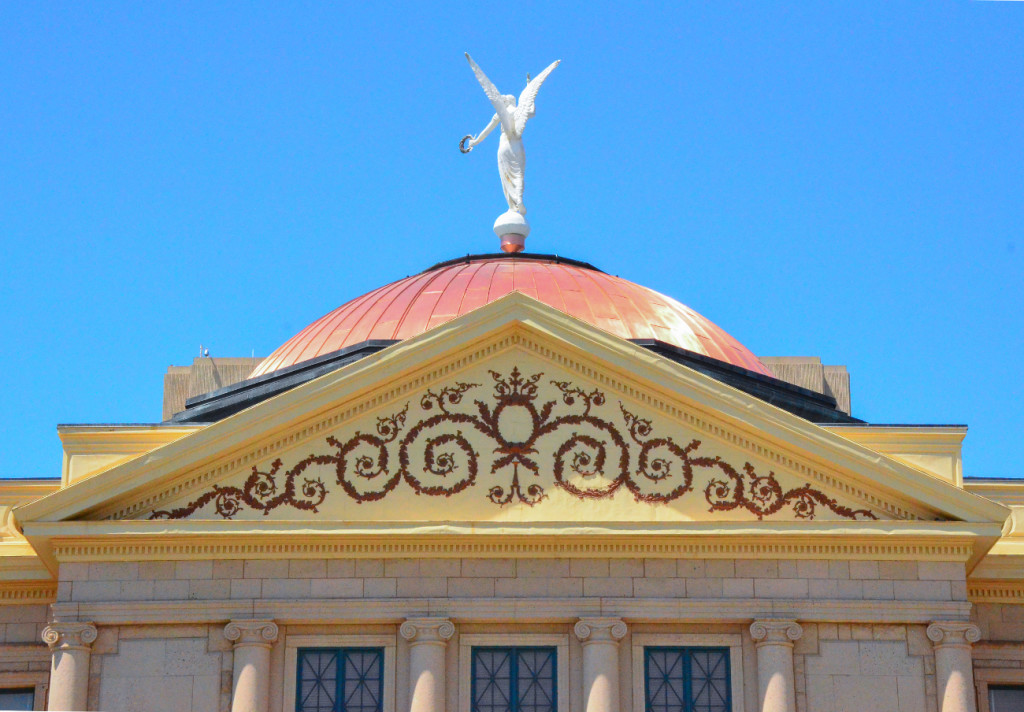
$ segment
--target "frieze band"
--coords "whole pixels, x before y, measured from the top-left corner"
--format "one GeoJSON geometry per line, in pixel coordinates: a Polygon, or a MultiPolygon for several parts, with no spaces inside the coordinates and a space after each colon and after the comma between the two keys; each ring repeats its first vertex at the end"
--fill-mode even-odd
{"type": "Polygon", "coordinates": [[[499,481],[486,491],[486,500],[500,506],[516,502],[532,506],[549,497],[542,473],[553,473],[553,486],[581,499],[612,497],[623,486],[640,502],[667,504],[693,491],[695,470],[713,473],[702,492],[711,512],[742,509],[761,519],[789,508],[796,518],[814,519],[819,505],[846,519],[878,519],[871,510],[847,508],[809,484],[786,491],[771,472],[760,475],[748,461],[739,471],[719,457],[699,455],[700,439],[681,445],[667,436],[656,436],[653,422],[634,414],[619,402],[621,426],[607,417],[606,396],[598,389],[587,391],[566,381],[548,381],[561,395],[553,400],[539,402],[542,373],[525,376],[515,366],[507,376],[491,370],[493,402],[477,398],[469,406],[467,395],[482,384],[460,382],[423,395],[419,403],[420,419],[406,430],[410,404],[397,413],[377,419],[374,433],[356,431],[349,439],[325,438],[333,453],[311,454],[282,473],[283,462],[277,458],[265,472],[255,467],[241,487],[216,485],[182,508],[154,511],[149,519],[181,519],[212,503],[218,515],[229,520],[246,508],[266,514],[282,506],[316,512],[331,490],[322,478],[304,475],[311,466],[333,466],[336,484],[357,504],[380,500],[404,482],[419,495],[450,497],[475,486],[482,468],[499,481]],[[492,449],[482,455],[469,436],[478,444],[483,437],[492,449]]]}

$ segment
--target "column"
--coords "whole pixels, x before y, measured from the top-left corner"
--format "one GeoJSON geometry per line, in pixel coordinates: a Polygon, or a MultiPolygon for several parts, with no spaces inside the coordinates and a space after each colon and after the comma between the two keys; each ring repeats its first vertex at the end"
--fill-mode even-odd
{"type": "Polygon", "coordinates": [[[232,712],[267,712],[269,703],[270,649],[278,634],[278,627],[272,620],[235,620],[225,625],[224,634],[226,639],[233,642],[233,669],[232,712]]]}
{"type": "Polygon", "coordinates": [[[446,704],[445,670],[446,666],[445,654],[448,640],[454,635],[455,629],[451,621],[445,618],[411,618],[402,623],[399,632],[410,644],[409,661],[410,681],[409,708],[410,712],[444,712],[446,704]]]}
{"type": "Polygon", "coordinates": [[[619,641],[627,634],[627,626],[620,618],[583,618],[574,625],[574,633],[582,643],[583,657],[584,712],[616,712],[620,709],[619,686],[619,641]]]}
{"type": "Polygon", "coordinates": [[[976,695],[972,667],[971,644],[980,640],[980,629],[973,623],[949,621],[935,621],[926,630],[927,637],[933,642],[935,658],[938,705],[940,712],[976,712],[976,695]]]}
{"type": "Polygon", "coordinates": [[[50,648],[52,655],[48,709],[65,711],[72,710],[86,710],[87,704],[91,647],[97,638],[97,628],[90,623],[78,622],[54,622],[45,627],[42,634],[42,639],[50,648]]]}
{"type": "Polygon", "coordinates": [[[767,619],[754,621],[750,628],[751,635],[756,642],[759,692],[759,712],[796,712],[795,696],[793,656],[793,643],[802,636],[802,627],[792,620],[767,619]]]}

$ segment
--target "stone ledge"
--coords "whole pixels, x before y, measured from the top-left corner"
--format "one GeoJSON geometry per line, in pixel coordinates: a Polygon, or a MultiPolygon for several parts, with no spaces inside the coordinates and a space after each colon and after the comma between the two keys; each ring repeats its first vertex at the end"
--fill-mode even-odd
{"type": "Polygon", "coordinates": [[[929,623],[935,620],[968,620],[971,605],[964,602],[892,601],[880,606],[874,601],[828,600],[705,599],[561,598],[504,599],[443,597],[435,598],[260,600],[217,601],[60,603],[52,605],[53,619],[68,621],[87,619],[99,625],[159,623],[213,623],[238,618],[272,619],[282,624],[318,624],[342,621],[395,624],[410,616],[446,616],[465,622],[569,622],[581,617],[620,617],[633,622],[697,622],[748,623],[757,617],[785,618],[808,622],[879,623],[929,623]]]}

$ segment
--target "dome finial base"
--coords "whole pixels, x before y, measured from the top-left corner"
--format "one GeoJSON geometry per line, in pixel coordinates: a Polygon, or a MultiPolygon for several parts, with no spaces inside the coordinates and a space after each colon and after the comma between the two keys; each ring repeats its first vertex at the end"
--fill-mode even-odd
{"type": "Polygon", "coordinates": [[[525,236],[511,233],[501,236],[501,250],[506,253],[518,253],[524,251],[525,247],[525,236]]]}
{"type": "Polygon", "coordinates": [[[496,235],[500,238],[502,251],[509,253],[516,253],[525,250],[525,240],[530,231],[530,226],[525,217],[516,211],[509,210],[498,217],[494,224],[493,229],[496,235]]]}

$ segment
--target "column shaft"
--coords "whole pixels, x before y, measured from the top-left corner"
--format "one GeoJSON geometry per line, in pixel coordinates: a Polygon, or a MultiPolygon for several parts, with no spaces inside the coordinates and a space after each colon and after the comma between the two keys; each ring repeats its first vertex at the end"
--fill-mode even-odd
{"type": "Polygon", "coordinates": [[[269,704],[270,649],[278,634],[278,627],[273,621],[261,620],[242,620],[230,622],[225,628],[224,634],[227,639],[234,642],[233,661],[232,712],[267,712],[269,704]]]}
{"type": "Polygon", "coordinates": [[[418,618],[406,620],[400,627],[400,633],[410,644],[409,659],[410,683],[409,706],[410,712],[444,712],[446,705],[446,648],[448,640],[455,634],[454,626],[449,620],[442,618],[418,618]]]}
{"type": "Polygon", "coordinates": [[[762,620],[753,622],[750,630],[757,647],[759,696],[759,712],[796,712],[793,657],[793,642],[802,636],[802,628],[793,620],[762,620]]]}
{"type": "Polygon", "coordinates": [[[50,647],[52,654],[48,706],[49,710],[67,711],[72,710],[85,710],[87,706],[91,646],[97,637],[97,629],[91,623],[67,622],[50,624],[43,630],[42,639],[50,647]]]}
{"type": "Polygon", "coordinates": [[[574,628],[575,635],[582,641],[583,656],[584,712],[618,712],[620,707],[619,678],[619,641],[627,634],[627,626],[622,620],[611,618],[593,618],[579,620],[574,628]]]}

